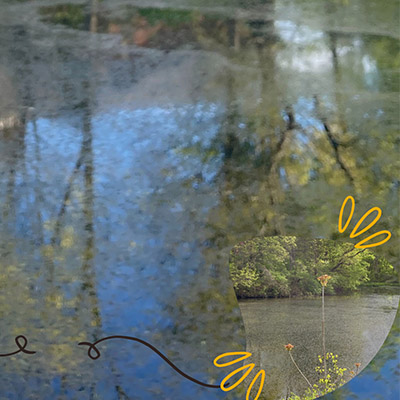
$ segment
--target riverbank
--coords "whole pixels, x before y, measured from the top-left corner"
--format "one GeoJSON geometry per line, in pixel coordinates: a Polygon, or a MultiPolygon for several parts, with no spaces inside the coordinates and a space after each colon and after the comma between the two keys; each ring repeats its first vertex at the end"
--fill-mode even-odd
{"type": "Polygon", "coordinates": [[[366,293],[364,294],[371,293],[388,294],[399,295],[400,293],[400,285],[397,283],[382,283],[370,282],[372,283],[367,283],[360,286],[359,291],[361,293],[366,293]]]}

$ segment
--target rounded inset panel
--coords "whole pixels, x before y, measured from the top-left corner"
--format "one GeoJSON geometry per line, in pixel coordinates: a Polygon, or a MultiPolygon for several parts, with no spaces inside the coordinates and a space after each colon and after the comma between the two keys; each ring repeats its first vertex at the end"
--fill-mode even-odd
{"type": "Polygon", "coordinates": [[[371,361],[382,345],[394,321],[399,300],[398,288],[390,283],[397,281],[394,267],[384,259],[377,257],[370,249],[356,249],[353,244],[319,239],[306,239],[294,237],[277,236],[273,237],[260,237],[235,245],[231,251],[229,269],[245,326],[248,352],[253,353],[252,362],[258,362],[258,367],[266,370],[266,382],[262,396],[269,400],[292,399],[300,400],[319,397],[341,386],[354,377],[371,361]]]}

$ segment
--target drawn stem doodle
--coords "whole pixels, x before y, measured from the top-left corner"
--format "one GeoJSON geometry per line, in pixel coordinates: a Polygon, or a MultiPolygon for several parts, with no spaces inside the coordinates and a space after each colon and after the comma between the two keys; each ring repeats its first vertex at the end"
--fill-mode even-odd
{"type": "MultiPolygon", "coordinates": [[[[162,353],[159,350],[149,343],[141,339],[134,337],[118,335],[114,335],[100,339],[93,343],[89,342],[81,342],[77,345],[84,346],[82,345],[88,346],[88,355],[91,359],[95,360],[100,358],[101,354],[96,346],[100,343],[107,340],[116,339],[121,339],[139,342],[153,351],[160,357],[172,368],[181,375],[187,379],[199,385],[210,388],[220,388],[220,385],[214,385],[205,383],[198,380],[192,377],[185,373],[181,370],[174,364],[162,353]],[[96,352],[93,356],[92,351],[96,352]]],[[[228,382],[225,386],[229,385],[228,382]]]]}

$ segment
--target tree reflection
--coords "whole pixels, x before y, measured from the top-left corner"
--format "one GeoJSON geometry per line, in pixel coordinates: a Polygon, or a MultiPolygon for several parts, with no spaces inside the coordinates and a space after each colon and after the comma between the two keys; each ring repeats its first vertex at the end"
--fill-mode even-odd
{"type": "MultiPolygon", "coordinates": [[[[21,127],[1,137],[1,235],[2,277],[8,282],[0,297],[0,311],[8,342],[14,326],[29,332],[39,343],[50,343],[50,361],[39,357],[37,367],[45,376],[61,376],[61,390],[67,393],[73,382],[90,382],[92,397],[94,393],[92,364],[80,364],[71,355],[77,341],[98,339],[104,327],[95,262],[96,251],[117,253],[114,260],[121,256],[137,275],[145,280],[147,271],[157,271],[155,281],[146,280],[147,294],[165,311],[159,322],[153,315],[147,316],[158,337],[175,345],[176,355],[193,354],[193,349],[202,350],[187,372],[205,365],[219,346],[244,346],[243,330],[228,272],[228,250],[239,241],[260,235],[291,235],[337,239],[337,217],[341,202],[349,194],[356,196],[358,217],[373,205],[383,208],[385,217],[379,221],[379,229],[389,229],[395,238],[400,232],[397,210],[399,182],[394,172],[398,166],[398,100],[392,96],[398,89],[398,42],[392,36],[394,6],[371,1],[356,2],[361,12],[355,16],[342,1],[325,2],[296,0],[294,16],[282,15],[282,2],[235,2],[249,9],[235,15],[182,9],[128,7],[115,18],[105,3],[92,0],[83,5],[59,5],[41,8],[41,18],[93,33],[85,44],[70,28],[45,39],[41,30],[32,42],[28,28],[19,25],[0,37],[13,45],[1,46],[1,62],[15,68],[15,87],[22,110],[21,127]],[[170,185],[159,179],[159,171],[146,164],[137,174],[166,187],[144,187],[142,197],[127,196],[116,205],[121,190],[137,190],[120,175],[103,193],[95,193],[96,179],[101,178],[98,166],[109,162],[103,148],[97,153],[93,119],[99,114],[96,102],[102,95],[106,106],[120,108],[119,98],[141,88],[128,83],[147,75],[151,77],[159,58],[179,66],[180,55],[191,53],[202,59],[207,70],[222,66],[219,74],[206,76],[200,95],[189,93],[194,102],[216,104],[221,113],[220,124],[211,144],[200,139],[193,148],[178,135],[195,129],[194,118],[172,133],[192,159],[200,159],[204,168],[195,176],[179,180],[179,170],[184,164],[178,154],[169,167],[170,185]],[[157,245],[145,247],[140,259],[100,235],[98,213],[114,229],[120,210],[138,218],[128,226],[146,243],[159,233],[157,245]],[[123,43],[157,50],[123,48],[103,50],[102,58],[91,58],[97,51],[96,33],[120,33],[123,43]],[[186,200],[188,226],[180,227],[187,220],[171,217],[171,204],[182,195],[186,200]],[[67,165],[55,165],[50,140],[61,142],[69,152],[67,165]],[[190,260],[180,256],[179,246],[188,241],[201,251],[190,253],[190,260]],[[304,6],[314,20],[313,29],[304,29],[304,6]],[[78,140],[64,131],[65,124],[78,127],[78,140]],[[47,122],[55,120],[58,137],[50,137],[47,122]],[[206,169],[217,164],[217,174],[206,179],[206,169]],[[9,300],[13,298],[17,316],[15,321],[9,300]],[[39,110],[27,116],[23,122],[28,106],[39,110]],[[373,14],[378,24],[364,23],[373,14]],[[267,6],[256,16],[257,7],[262,3],[267,6]],[[153,225],[144,233],[136,233],[146,225],[153,225]],[[195,185],[206,187],[199,196],[195,185]],[[76,375],[66,373],[67,369],[78,370],[76,375]],[[202,199],[215,196],[215,203],[202,199]],[[124,75],[124,68],[136,72],[124,75]],[[185,342],[181,354],[176,348],[185,342]],[[342,26],[339,13],[347,20],[342,26]]],[[[398,250],[394,239],[375,250],[399,269],[398,250]]],[[[125,398],[117,365],[111,365],[113,393],[121,399],[125,398]]],[[[134,142],[117,156],[131,164],[138,157],[134,142]]],[[[115,125],[115,132],[130,134],[130,126],[115,125]]],[[[1,365],[5,375],[11,370],[10,365],[1,365]]],[[[209,376],[216,374],[210,364],[209,376]]],[[[388,349],[387,360],[394,356],[388,349]]],[[[170,386],[180,387],[174,380],[170,386]]]]}

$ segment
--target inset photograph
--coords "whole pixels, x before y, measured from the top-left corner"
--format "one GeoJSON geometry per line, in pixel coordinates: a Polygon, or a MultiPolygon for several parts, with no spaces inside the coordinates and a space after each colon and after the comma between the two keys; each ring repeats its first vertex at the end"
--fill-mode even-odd
{"type": "Polygon", "coordinates": [[[392,326],[399,303],[399,296],[395,270],[391,264],[368,249],[356,249],[353,244],[319,239],[307,239],[290,236],[260,237],[237,244],[231,251],[229,269],[245,326],[247,345],[246,351],[253,354],[253,358],[266,372],[266,382],[260,399],[271,400],[311,400],[332,392],[359,374],[371,361],[382,345],[392,326]]]}

